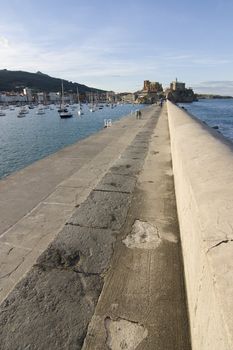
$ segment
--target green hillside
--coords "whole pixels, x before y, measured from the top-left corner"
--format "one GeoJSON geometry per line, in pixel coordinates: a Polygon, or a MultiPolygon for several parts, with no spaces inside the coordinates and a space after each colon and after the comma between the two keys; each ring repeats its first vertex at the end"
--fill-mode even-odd
{"type": "MultiPolygon", "coordinates": [[[[55,91],[60,91],[61,87],[61,79],[52,77],[48,75],[41,73],[42,72],[33,73],[21,71],[12,71],[4,69],[0,71],[0,91],[17,91],[25,87],[33,88],[37,92],[41,91],[48,92],[55,91]]],[[[89,87],[85,85],[80,84],[71,82],[63,79],[64,89],[67,92],[76,92],[78,85],[79,93],[90,92],[105,92],[99,89],[89,87]]]]}

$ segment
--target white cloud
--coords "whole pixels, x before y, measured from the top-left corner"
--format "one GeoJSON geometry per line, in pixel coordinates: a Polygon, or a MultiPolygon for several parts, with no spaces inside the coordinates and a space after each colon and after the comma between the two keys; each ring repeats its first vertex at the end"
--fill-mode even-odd
{"type": "Polygon", "coordinates": [[[193,84],[193,88],[195,89],[195,92],[200,93],[212,94],[227,95],[233,96],[233,81],[205,81],[207,82],[202,82],[198,84],[193,84]]]}
{"type": "Polygon", "coordinates": [[[4,48],[8,48],[9,46],[9,42],[7,38],[3,36],[0,36],[0,47],[4,48]]]}
{"type": "MultiPolygon", "coordinates": [[[[57,48],[45,46],[25,41],[13,41],[4,51],[0,46],[1,63],[1,67],[14,70],[37,71],[39,70],[47,74],[79,82],[86,84],[86,80],[91,81],[93,85],[102,88],[108,89],[110,77],[116,83],[120,85],[119,77],[125,78],[128,77],[133,80],[136,75],[145,75],[149,76],[158,69],[158,64],[149,57],[136,57],[128,58],[125,52],[128,48],[126,44],[121,45],[117,42],[112,41],[107,38],[95,40],[94,36],[87,44],[79,45],[78,43],[57,48]],[[101,80],[101,86],[98,85],[101,80]]],[[[118,85],[114,89],[119,89],[118,85]]],[[[110,88],[114,88],[113,84],[110,88]]]]}
{"type": "MultiPolygon", "coordinates": [[[[118,28],[111,27],[97,30],[93,33],[88,32],[84,37],[81,35],[75,40],[66,43],[63,38],[59,43],[59,34],[55,35],[56,29],[56,25],[52,26],[52,33],[47,37],[43,34],[30,38],[21,25],[8,28],[0,25],[0,46],[1,68],[5,68],[13,70],[22,70],[36,72],[38,70],[50,75],[105,89],[122,90],[128,90],[135,91],[144,79],[156,80],[160,81],[164,84],[165,78],[167,84],[177,76],[183,79],[188,78],[187,84],[193,86],[191,79],[192,69],[197,69],[193,75],[194,80],[197,70],[203,72],[207,67],[223,66],[233,61],[232,57],[211,57],[207,55],[187,52],[154,46],[148,49],[147,45],[142,42],[137,43],[124,36],[124,31],[118,28]]],[[[71,27],[70,34],[74,30],[71,27]]],[[[199,88],[205,89],[205,85],[199,88]]]]}
{"type": "Polygon", "coordinates": [[[225,58],[219,58],[203,57],[199,57],[201,58],[196,58],[191,61],[195,64],[202,65],[212,66],[228,64],[233,62],[233,60],[232,60],[225,58]]]}

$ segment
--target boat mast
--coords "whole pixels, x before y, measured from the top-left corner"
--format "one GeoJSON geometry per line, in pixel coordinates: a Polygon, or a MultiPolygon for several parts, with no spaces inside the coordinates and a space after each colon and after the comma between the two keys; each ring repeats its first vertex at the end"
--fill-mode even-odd
{"type": "Polygon", "coordinates": [[[63,80],[61,80],[61,85],[62,89],[61,94],[61,105],[64,106],[64,93],[63,80]]]}
{"type": "Polygon", "coordinates": [[[80,100],[78,87],[77,85],[77,97],[78,105],[80,105],[80,100]]]}

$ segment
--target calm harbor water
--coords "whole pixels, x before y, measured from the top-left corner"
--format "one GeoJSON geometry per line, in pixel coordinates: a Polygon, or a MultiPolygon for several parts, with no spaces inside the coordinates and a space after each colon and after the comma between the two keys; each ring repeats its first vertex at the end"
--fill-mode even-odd
{"type": "Polygon", "coordinates": [[[178,104],[184,107],[188,110],[187,111],[201,120],[207,123],[210,127],[217,126],[222,134],[224,136],[232,142],[233,142],[233,99],[204,99],[188,104],[178,104]]]}
{"type": "Polygon", "coordinates": [[[77,111],[73,111],[73,117],[68,119],[61,119],[58,114],[56,106],[53,110],[46,109],[46,114],[42,115],[36,114],[37,108],[30,110],[28,114],[22,118],[17,118],[19,107],[12,111],[8,109],[4,111],[7,115],[0,118],[0,178],[5,176],[53,153],[64,147],[72,144],[102,129],[104,125],[104,119],[112,119],[113,122],[138,109],[138,106],[134,106],[130,104],[117,105],[115,108],[105,107],[92,113],[90,112],[87,106],[83,106],[84,115],[78,117],[77,111]]]}

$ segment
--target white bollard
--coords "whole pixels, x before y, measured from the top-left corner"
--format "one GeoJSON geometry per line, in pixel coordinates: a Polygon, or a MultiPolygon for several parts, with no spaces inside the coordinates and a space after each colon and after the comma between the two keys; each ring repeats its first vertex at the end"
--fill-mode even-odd
{"type": "Polygon", "coordinates": [[[111,127],[112,125],[112,119],[104,119],[104,128],[111,127]]]}

